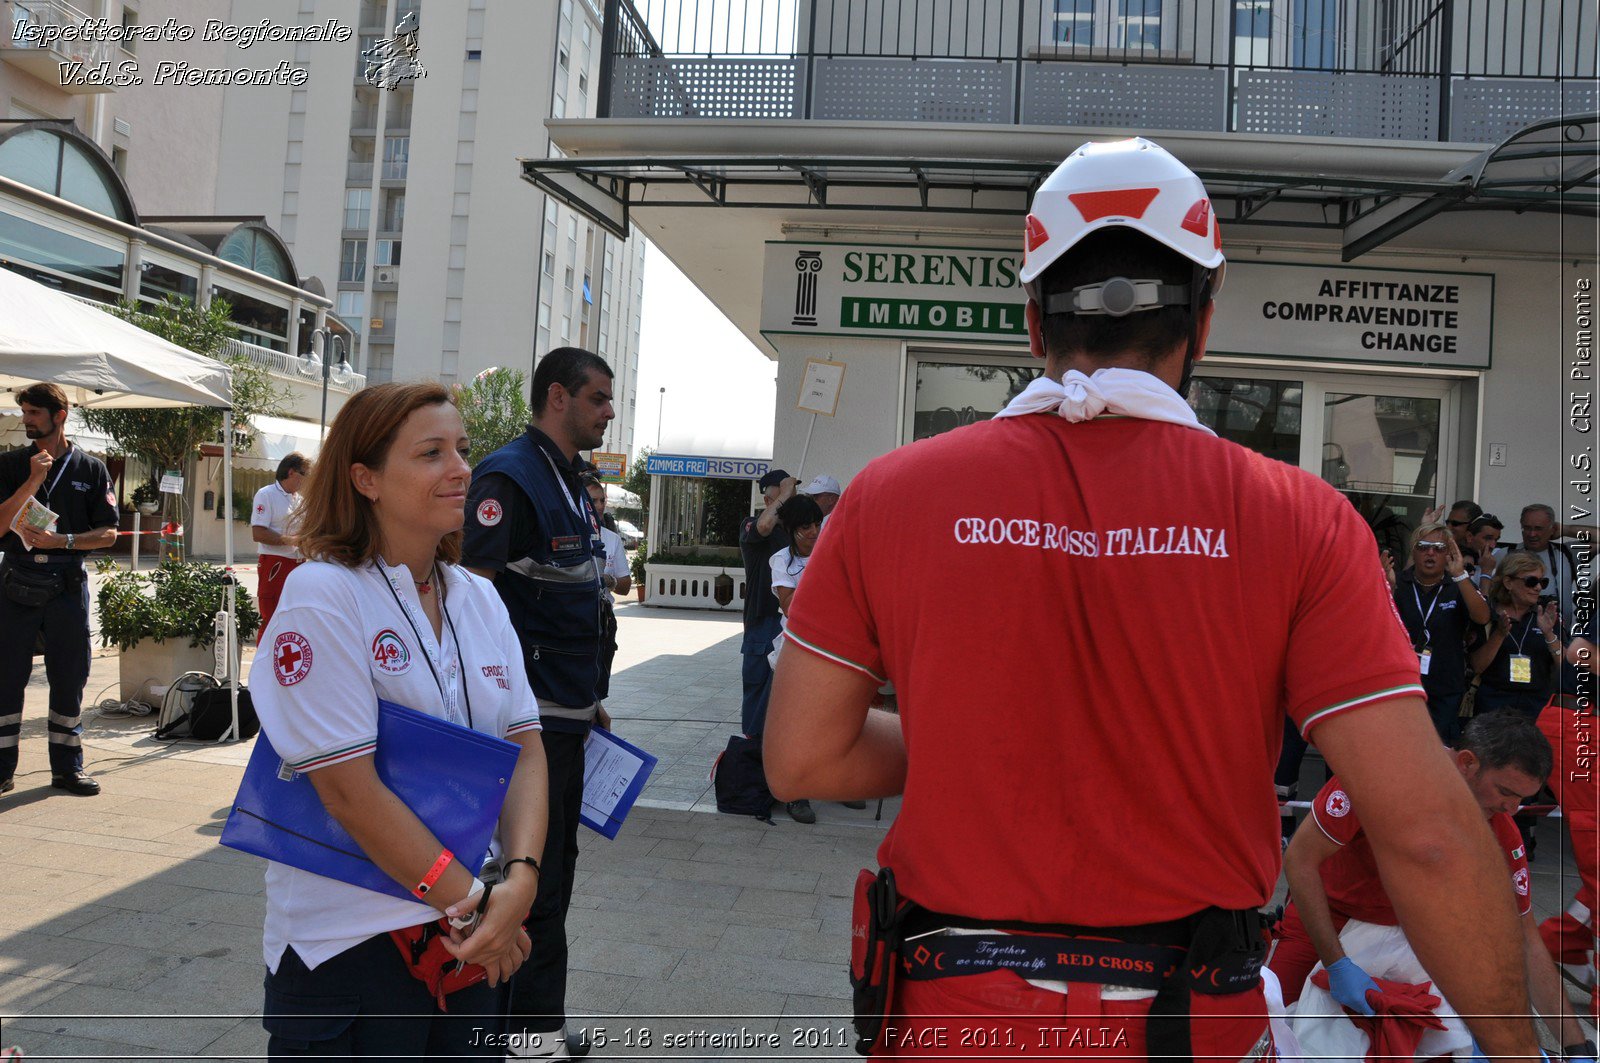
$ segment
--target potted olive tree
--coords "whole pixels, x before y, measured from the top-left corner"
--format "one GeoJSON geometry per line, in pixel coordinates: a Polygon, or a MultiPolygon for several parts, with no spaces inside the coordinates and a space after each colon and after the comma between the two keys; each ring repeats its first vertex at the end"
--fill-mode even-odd
{"type": "MultiPolygon", "coordinates": [[[[101,562],[100,571],[106,576],[96,597],[102,645],[119,647],[120,698],[127,701],[152,685],[166,685],[185,671],[215,671],[215,615],[225,607],[227,578],[223,569],[198,561],[168,561],[151,571],[135,572],[119,568],[108,560],[101,562]]],[[[241,585],[235,590],[238,642],[251,638],[261,626],[261,619],[250,593],[241,585]]],[[[239,675],[237,657],[232,674],[239,675]]]]}

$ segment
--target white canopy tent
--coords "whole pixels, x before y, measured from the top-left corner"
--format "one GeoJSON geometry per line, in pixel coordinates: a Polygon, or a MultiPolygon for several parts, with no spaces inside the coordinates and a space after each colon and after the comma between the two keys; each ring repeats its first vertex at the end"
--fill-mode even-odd
{"type": "MultiPolygon", "coordinates": [[[[0,267],[0,390],[10,394],[43,380],[61,385],[74,405],[93,408],[203,406],[223,408],[224,504],[231,505],[233,472],[231,370],[221,362],[187,350],[112,315],[6,269],[0,267]]],[[[227,590],[226,660],[231,671],[236,653],[236,600],[232,581],[227,590]]],[[[234,561],[233,519],[225,520],[225,561],[231,581],[234,561]]],[[[233,728],[223,739],[239,734],[236,676],[230,676],[233,695],[233,728]]]]}

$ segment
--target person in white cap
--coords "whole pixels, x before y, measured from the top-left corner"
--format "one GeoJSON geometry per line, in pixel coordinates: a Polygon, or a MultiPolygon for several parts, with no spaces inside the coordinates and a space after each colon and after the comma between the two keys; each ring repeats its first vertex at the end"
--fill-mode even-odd
{"type": "Polygon", "coordinates": [[[1344,498],[1317,477],[1215,437],[1181,396],[1204,349],[1224,262],[1215,212],[1199,177],[1156,143],[1138,139],[1083,145],[1040,185],[1026,223],[1022,281],[1031,348],[1044,372],[993,420],[959,428],[871,461],[836,508],[789,609],[786,647],[777,667],[763,749],[769,785],[777,799],[905,795],[879,856],[882,871],[859,875],[851,968],[859,1032],[877,1054],[995,1055],[1023,1050],[1060,1056],[1240,1060],[1272,1054],[1262,983],[1263,917],[1279,874],[1278,811],[1271,782],[1286,713],[1316,743],[1363,809],[1363,823],[1403,926],[1436,979],[1492,1057],[1537,1053],[1505,867],[1484,820],[1431,727],[1412,649],[1395,615],[1370,530],[1344,498]],[[886,678],[898,691],[899,716],[868,709],[886,678]],[[1042,592],[1017,600],[1018,583],[1042,592]]]}
{"type": "Polygon", "coordinates": [[[807,484],[802,493],[811,496],[817,503],[823,514],[825,520],[835,507],[843,491],[837,479],[829,474],[819,474],[807,484]]]}

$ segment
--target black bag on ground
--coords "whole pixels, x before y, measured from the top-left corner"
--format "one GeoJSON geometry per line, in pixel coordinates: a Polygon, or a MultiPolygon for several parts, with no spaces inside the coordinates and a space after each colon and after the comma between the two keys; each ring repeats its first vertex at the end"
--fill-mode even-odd
{"type": "MultiPolygon", "coordinates": [[[[154,737],[160,740],[186,739],[204,741],[218,741],[232,726],[232,707],[229,687],[219,685],[212,675],[201,672],[189,672],[178,678],[169,688],[163,702],[154,737]]],[[[241,686],[238,697],[241,739],[253,738],[259,731],[259,722],[248,690],[241,686]]]]}
{"type": "Polygon", "coordinates": [[[770,823],[770,812],[775,800],[767,786],[765,778],[760,737],[752,738],[742,735],[734,735],[729,738],[725,751],[718,756],[711,773],[719,812],[752,816],[770,823]]]}

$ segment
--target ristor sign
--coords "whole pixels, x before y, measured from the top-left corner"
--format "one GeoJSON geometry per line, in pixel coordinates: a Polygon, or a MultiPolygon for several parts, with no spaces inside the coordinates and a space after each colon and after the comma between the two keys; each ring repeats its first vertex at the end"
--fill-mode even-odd
{"type": "Polygon", "coordinates": [[[770,470],[770,459],[715,457],[650,453],[647,459],[647,473],[651,475],[666,475],[701,478],[758,479],[770,470]]]}
{"type": "Polygon", "coordinates": [[[1020,250],[950,247],[774,242],[766,244],[762,331],[773,333],[857,335],[963,336],[1025,340],[1024,295],[1018,276],[1023,261],[1020,250]]]}

